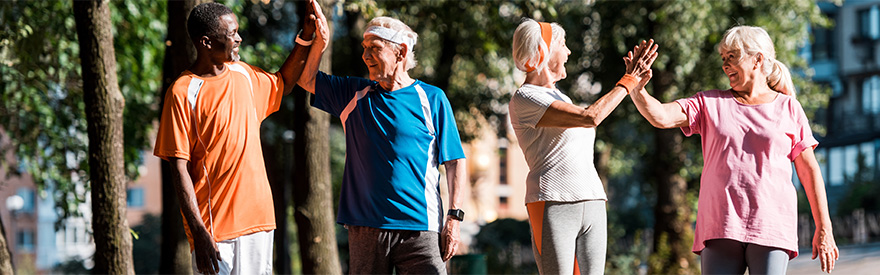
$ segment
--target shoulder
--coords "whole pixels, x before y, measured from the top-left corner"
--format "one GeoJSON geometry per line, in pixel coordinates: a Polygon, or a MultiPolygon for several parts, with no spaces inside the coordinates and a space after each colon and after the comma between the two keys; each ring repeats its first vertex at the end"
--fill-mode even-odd
{"type": "Polygon", "coordinates": [[[722,97],[730,94],[730,90],[723,90],[713,89],[715,90],[710,90],[702,91],[697,93],[692,97],[713,98],[720,98],[722,97]]]}
{"type": "Polygon", "coordinates": [[[801,103],[794,97],[789,95],[781,94],[781,92],[778,96],[777,102],[784,108],[792,114],[799,114],[805,112],[801,103]]]}
{"type": "Polygon", "coordinates": [[[202,81],[195,77],[192,73],[188,71],[184,71],[170,86],[168,92],[176,96],[181,96],[185,97],[187,94],[190,87],[193,83],[193,80],[202,81]]]}
{"type": "Polygon", "coordinates": [[[445,97],[445,92],[441,89],[440,88],[430,84],[424,82],[420,80],[416,80],[415,84],[423,89],[427,95],[431,96],[434,95],[444,95],[445,97]]]}

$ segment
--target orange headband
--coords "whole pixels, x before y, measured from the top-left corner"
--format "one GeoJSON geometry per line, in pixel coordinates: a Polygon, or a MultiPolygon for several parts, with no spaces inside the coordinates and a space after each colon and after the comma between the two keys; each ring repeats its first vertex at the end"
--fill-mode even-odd
{"type": "MultiPolygon", "coordinates": [[[[549,23],[543,22],[539,22],[539,26],[541,30],[542,37],[547,47],[548,52],[551,44],[552,36],[552,27],[549,23]]],[[[538,64],[536,66],[541,64],[543,62],[545,55],[544,51],[539,48],[539,52],[540,56],[538,64]]],[[[526,72],[530,72],[534,71],[537,67],[532,67],[527,64],[525,66],[528,71],[526,72]]]]}

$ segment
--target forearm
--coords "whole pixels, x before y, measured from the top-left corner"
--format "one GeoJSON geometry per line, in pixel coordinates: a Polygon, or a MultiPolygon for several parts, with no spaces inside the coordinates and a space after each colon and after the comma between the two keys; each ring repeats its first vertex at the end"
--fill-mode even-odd
{"type": "Polygon", "coordinates": [[[466,169],[466,159],[462,158],[461,159],[451,160],[445,162],[447,181],[449,196],[449,209],[460,209],[462,201],[460,187],[467,180],[466,169]]]}
{"type": "Polygon", "coordinates": [[[626,91],[623,87],[616,86],[607,94],[588,107],[584,108],[573,104],[557,100],[548,107],[536,125],[538,127],[574,128],[575,127],[596,127],[603,120],[616,108],[626,95],[626,91]]]}
{"type": "Polygon", "coordinates": [[[602,121],[609,116],[612,111],[620,104],[627,94],[627,90],[623,87],[616,85],[610,92],[585,109],[584,114],[584,121],[587,126],[583,127],[595,127],[601,124],[602,121]]]}
{"type": "Polygon", "coordinates": [[[294,48],[281,67],[279,71],[280,71],[284,84],[283,91],[284,95],[289,94],[297,84],[298,81],[304,69],[309,51],[310,47],[297,44],[295,44],[294,48]]]}
{"type": "Polygon", "coordinates": [[[187,169],[188,161],[179,159],[172,159],[172,184],[174,185],[178,201],[180,205],[181,211],[191,231],[200,230],[207,230],[207,229],[201,217],[192,181],[187,169]]]}
{"type": "Polygon", "coordinates": [[[680,107],[675,103],[670,103],[664,104],[649,94],[644,89],[640,89],[635,93],[631,93],[631,97],[639,112],[653,127],[665,129],[687,126],[687,119],[680,107]]]}
{"type": "Polygon", "coordinates": [[[315,80],[321,60],[322,54],[323,54],[322,47],[310,47],[308,57],[305,66],[299,79],[298,80],[298,84],[303,88],[311,93],[315,94],[315,80]]]}
{"type": "Polygon", "coordinates": [[[812,149],[807,149],[798,156],[795,160],[795,167],[799,178],[804,188],[811,210],[814,221],[817,228],[831,228],[831,223],[824,181],[821,176],[821,172],[815,159],[814,154],[812,149]]]}

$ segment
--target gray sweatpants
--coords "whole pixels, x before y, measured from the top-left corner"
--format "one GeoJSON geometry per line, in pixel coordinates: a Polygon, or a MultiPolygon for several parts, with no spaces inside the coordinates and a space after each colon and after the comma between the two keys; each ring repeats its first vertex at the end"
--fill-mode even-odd
{"type": "Polygon", "coordinates": [[[607,240],[607,222],[605,200],[590,200],[576,202],[539,202],[527,204],[529,215],[534,256],[541,274],[574,274],[576,269],[582,274],[604,274],[607,240]]]}
{"type": "Polygon", "coordinates": [[[747,267],[750,274],[778,274],[782,275],[786,274],[789,257],[788,253],[783,249],[758,245],[750,243],[745,243],[729,239],[713,239],[705,242],[706,246],[701,253],[701,268],[703,274],[744,274],[747,267]]]}
{"type": "Polygon", "coordinates": [[[446,266],[442,259],[440,252],[439,232],[429,231],[390,230],[348,225],[349,256],[349,274],[392,274],[392,270],[396,268],[396,274],[447,274],[446,266]]]}

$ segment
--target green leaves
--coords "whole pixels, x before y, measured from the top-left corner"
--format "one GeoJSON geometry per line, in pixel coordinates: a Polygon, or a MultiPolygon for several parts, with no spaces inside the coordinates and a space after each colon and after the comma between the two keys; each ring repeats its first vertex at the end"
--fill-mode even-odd
{"type": "MultiPolygon", "coordinates": [[[[31,174],[40,189],[49,191],[55,199],[61,217],[80,215],[78,205],[85,202],[85,193],[89,190],[87,154],[88,148],[77,39],[70,1],[13,1],[0,3],[0,19],[3,31],[0,40],[0,124],[11,145],[0,148],[0,154],[11,150],[17,158],[11,163],[0,159],[0,165],[17,172],[31,174]]],[[[114,29],[117,66],[121,89],[126,99],[125,124],[126,171],[129,178],[135,178],[145,149],[149,146],[148,133],[152,128],[158,101],[155,97],[161,81],[161,63],[164,47],[165,1],[137,1],[131,2],[113,1],[111,10],[114,29]]]]}

